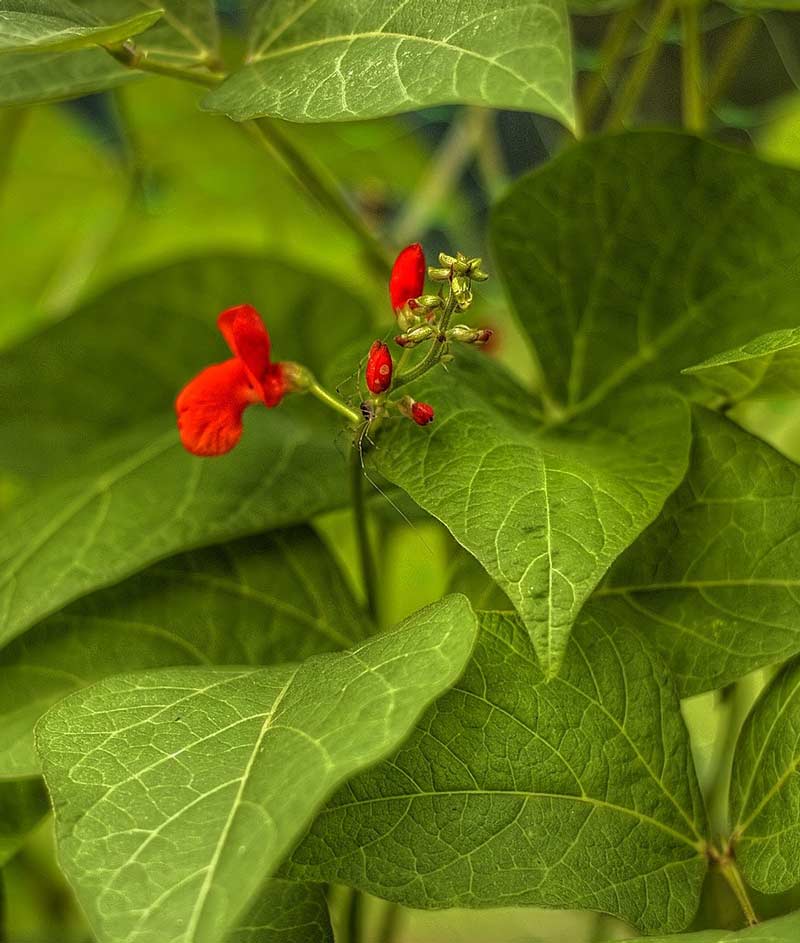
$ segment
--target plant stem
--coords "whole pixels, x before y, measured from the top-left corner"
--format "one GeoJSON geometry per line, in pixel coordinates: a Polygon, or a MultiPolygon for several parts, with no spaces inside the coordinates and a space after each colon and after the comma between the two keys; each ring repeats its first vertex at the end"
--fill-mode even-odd
{"type": "Polygon", "coordinates": [[[377,943],[394,943],[399,919],[401,911],[399,905],[394,902],[389,902],[385,908],[377,938],[377,943]]]}
{"type": "MultiPolygon", "coordinates": [[[[363,585],[368,612],[373,622],[377,625],[379,616],[377,592],[377,573],[369,535],[364,492],[364,482],[361,453],[355,446],[351,452],[351,478],[353,517],[363,585]]],[[[352,912],[355,906],[351,900],[350,917],[354,920],[352,912]]],[[[350,939],[355,940],[358,938],[351,935],[350,939]]],[[[357,891],[353,896],[360,896],[357,891]]]]}
{"type": "Polygon", "coordinates": [[[644,90],[651,70],[661,49],[666,31],[673,17],[675,9],[675,0],[661,0],[647,31],[642,51],[631,67],[619,94],[610,111],[605,126],[608,130],[625,128],[637,106],[644,90]]]}
{"type": "Polygon", "coordinates": [[[350,943],[361,943],[362,935],[363,913],[363,896],[358,890],[354,889],[348,905],[347,924],[347,938],[350,943]]]}
{"type": "Polygon", "coordinates": [[[613,79],[625,51],[630,31],[640,10],[640,4],[637,3],[617,12],[612,19],[604,37],[599,53],[599,62],[598,67],[584,85],[580,108],[584,130],[589,130],[604,90],[613,79]]]}
{"type": "Polygon", "coordinates": [[[732,858],[726,856],[720,863],[720,870],[723,876],[733,891],[740,905],[749,926],[756,926],[759,921],[749,897],[746,886],[736,863],[732,858]]]}
{"type": "MultiPolygon", "coordinates": [[[[303,187],[355,235],[361,244],[366,259],[377,275],[384,279],[391,270],[392,259],[376,236],[346,198],[335,180],[318,164],[305,155],[283,132],[275,121],[260,118],[241,123],[240,127],[273,154],[277,154],[303,187]]],[[[115,59],[127,67],[213,88],[226,78],[225,74],[206,70],[202,71],[154,62],[138,50],[133,43],[128,42],[120,46],[105,48],[115,59]]]]}
{"type": "Polygon", "coordinates": [[[224,73],[216,72],[205,69],[193,69],[156,62],[148,58],[146,53],[138,50],[133,42],[129,41],[117,46],[108,46],[104,47],[109,54],[121,64],[127,67],[141,71],[186,81],[209,88],[215,87],[227,77],[224,73]]]}
{"type": "Polygon", "coordinates": [[[491,109],[475,107],[464,107],[454,117],[421,182],[405,206],[393,228],[394,240],[401,245],[420,237],[426,230],[444,202],[456,188],[466,167],[475,154],[482,138],[489,126],[493,113],[491,109]]]}
{"type": "Polygon", "coordinates": [[[312,380],[306,391],[350,421],[353,425],[358,425],[363,421],[363,417],[355,410],[349,407],[337,397],[320,385],[316,380],[312,380]]]}
{"type": "Polygon", "coordinates": [[[706,105],[709,110],[715,106],[726,92],[735,75],[740,64],[754,36],[759,19],[754,15],[747,15],[738,20],[728,33],[726,42],[717,61],[715,70],[709,76],[706,105]]]}
{"type": "Polygon", "coordinates": [[[324,168],[301,151],[285,133],[277,121],[260,118],[246,123],[245,129],[271,152],[276,153],[308,193],[335,216],[354,234],[360,243],[366,259],[376,275],[382,279],[387,278],[391,270],[393,258],[345,196],[336,182],[324,168]]]}
{"type": "Polygon", "coordinates": [[[700,27],[700,13],[698,0],[684,0],[681,10],[682,42],[682,111],[684,128],[697,134],[705,129],[705,113],[703,87],[702,54],[700,27]]]}
{"type": "Polygon", "coordinates": [[[422,361],[406,373],[398,376],[393,383],[392,390],[397,389],[419,378],[439,362],[446,348],[446,344],[442,339],[449,325],[450,320],[456,307],[456,298],[451,286],[445,308],[439,323],[438,332],[431,342],[429,349],[422,361]]]}

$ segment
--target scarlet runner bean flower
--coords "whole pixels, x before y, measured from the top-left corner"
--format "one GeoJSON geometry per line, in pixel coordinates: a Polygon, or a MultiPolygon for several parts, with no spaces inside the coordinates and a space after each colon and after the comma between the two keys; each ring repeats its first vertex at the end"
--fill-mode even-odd
{"type": "Polygon", "coordinates": [[[204,369],[183,388],[176,401],[176,412],[182,444],[190,453],[201,456],[218,456],[230,451],[241,438],[243,412],[249,405],[259,402],[270,408],[277,406],[287,392],[292,391],[292,364],[273,363],[270,358],[270,340],[268,332],[258,312],[249,305],[240,305],[226,310],[219,315],[217,324],[233,354],[232,358],[204,369]]]}
{"type": "Polygon", "coordinates": [[[371,393],[377,395],[386,391],[390,386],[392,381],[393,365],[391,354],[387,345],[377,339],[371,346],[366,366],[365,376],[367,386],[371,393]]]}
{"type": "Polygon", "coordinates": [[[396,258],[390,277],[389,290],[392,307],[397,312],[404,308],[410,301],[423,294],[426,269],[426,263],[422,246],[417,242],[403,249],[396,258]]]}

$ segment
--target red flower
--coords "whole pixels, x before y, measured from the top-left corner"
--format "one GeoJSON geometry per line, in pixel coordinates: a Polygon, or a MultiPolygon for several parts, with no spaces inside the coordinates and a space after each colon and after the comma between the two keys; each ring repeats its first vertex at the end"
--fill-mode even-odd
{"type": "Polygon", "coordinates": [[[397,257],[390,276],[389,288],[391,303],[395,311],[404,307],[409,300],[419,297],[423,293],[426,267],[424,254],[420,243],[415,243],[404,248],[397,257]]]}
{"type": "Polygon", "coordinates": [[[176,400],[176,411],[182,444],[191,453],[202,456],[223,455],[236,445],[242,433],[242,414],[249,404],[261,402],[268,407],[277,406],[289,388],[282,363],[271,363],[269,335],[257,311],[249,305],[239,305],[220,313],[217,324],[233,354],[233,358],[206,368],[185,386],[176,400]]]}
{"type": "Polygon", "coordinates": [[[411,417],[418,425],[423,426],[428,424],[434,420],[434,411],[433,407],[426,403],[420,402],[414,402],[411,408],[411,417]]]}
{"type": "Polygon", "coordinates": [[[377,339],[370,348],[365,372],[367,387],[374,394],[380,394],[386,391],[392,383],[393,362],[388,346],[377,339]]]}

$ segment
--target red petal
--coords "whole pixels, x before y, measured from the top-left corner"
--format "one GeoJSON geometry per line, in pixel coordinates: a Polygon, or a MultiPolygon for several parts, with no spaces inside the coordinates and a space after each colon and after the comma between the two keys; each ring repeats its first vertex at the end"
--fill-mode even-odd
{"type": "Polygon", "coordinates": [[[390,278],[389,287],[391,303],[395,310],[402,308],[409,300],[420,296],[424,288],[426,266],[424,254],[420,243],[415,243],[404,248],[399,254],[394,264],[390,278]]]}
{"type": "Polygon", "coordinates": [[[263,401],[266,406],[271,408],[279,405],[284,395],[289,392],[287,380],[284,372],[282,363],[278,363],[269,365],[265,378],[260,385],[263,401]]]}
{"type": "Polygon", "coordinates": [[[243,362],[254,384],[260,384],[264,379],[270,365],[270,341],[268,332],[258,312],[251,305],[240,305],[223,311],[218,318],[218,326],[233,354],[243,362]]]}
{"type": "Polygon", "coordinates": [[[238,442],[242,432],[242,414],[247,405],[257,400],[258,396],[249,381],[247,370],[240,360],[234,358],[222,363],[210,366],[193,378],[183,389],[176,400],[176,410],[181,440],[187,451],[200,456],[216,456],[230,451],[238,442]]]}

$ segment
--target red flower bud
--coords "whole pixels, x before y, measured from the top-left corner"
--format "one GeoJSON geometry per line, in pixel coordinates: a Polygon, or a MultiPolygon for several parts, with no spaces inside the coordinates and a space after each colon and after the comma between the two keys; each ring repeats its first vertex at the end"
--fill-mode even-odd
{"type": "Polygon", "coordinates": [[[434,419],[434,409],[429,404],[421,402],[414,402],[411,408],[411,417],[418,425],[423,426],[431,423],[434,419]]]}
{"type": "Polygon", "coordinates": [[[426,264],[424,254],[420,243],[415,243],[404,248],[399,254],[394,264],[390,278],[389,289],[392,307],[396,311],[402,308],[411,300],[416,298],[422,294],[424,287],[426,264]]]}
{"type": "Polygon", "coordinates": [[[390,387],[392,379],[393,365],[391,354],[387,345],[379,340],[376,340],[371,347],[368,357],[365,374],[367,387],[374,394],[379,394],[384,392],[390,387]]]}

